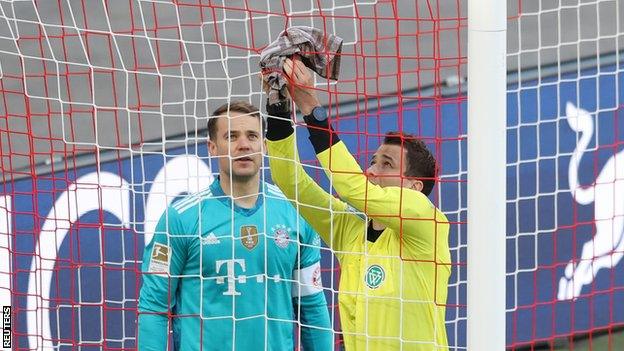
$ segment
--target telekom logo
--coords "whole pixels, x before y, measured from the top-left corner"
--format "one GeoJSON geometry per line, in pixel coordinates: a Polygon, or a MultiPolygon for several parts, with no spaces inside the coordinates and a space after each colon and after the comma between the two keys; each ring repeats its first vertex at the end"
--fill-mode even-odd
{"type": "MultiPolygon", "coordinates": [[[[220,269],[223,264],[226,264],[227,270],[227,281],[228,287],[227,291],[222,294],[224,295],[241,295],[241,293],[235,290],[235,281],[237,280],[234,275],[235,275],[235,265],[238,264],[241,268],[244,273],[245,271],[245,259],[234,259],[230,260],[216,260],[216,272],[219,273],[220,269]]],[[[224,277],[218,277],[216,284],[224,284],[224,277]]],[[[243,275],[239,277],[240,282],[242,283],[246,282],[246,276],[243,275]]]]}
{"type": "MultiPolygon", "coordinates": [[[[228,288],[223,294],[224,295],[237,296],[242,294],[236,290],[235,283],[247,283],[248,276],[241,274],[237,276],[235,273],[237,264],[241,269],[243,273],[246,271],[246,261],[243,259],[231,259],[229,260],[215,260],[215,270],[218,275],[221,270],[221,267],[225,265],[226,269],[226,276],[220,276],[216,278],[216,284],[220,285],[225,283],[226,279],[228,288]]],[[[265,274],[259,274],[252,278],[258,283],[263,283],[265,280],[265,274]]],[[[282,279],[280,275],[276,274],[269,278],[267,278],[275,282],[280,282],[282,279]]]]}

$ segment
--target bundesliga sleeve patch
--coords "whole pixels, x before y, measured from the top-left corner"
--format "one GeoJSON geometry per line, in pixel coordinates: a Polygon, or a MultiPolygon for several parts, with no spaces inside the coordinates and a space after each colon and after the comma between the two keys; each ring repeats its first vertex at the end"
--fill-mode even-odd
{"type": "Polygon", "coordinates": [[[152,250],[150,263],[148,271],[151,273],[169,273],[169,263],[171,248],[163,244],[159,243],[154,243],[154,246],[152,250]]]}

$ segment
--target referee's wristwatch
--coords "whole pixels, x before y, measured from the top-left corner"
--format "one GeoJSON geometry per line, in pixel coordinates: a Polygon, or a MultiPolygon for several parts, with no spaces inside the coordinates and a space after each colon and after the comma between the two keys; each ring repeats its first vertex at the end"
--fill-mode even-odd
{"type": "Polygon", "coordinates": [[[327,110],[322,106],[316,106],[309,115],[304,116],[304,121],[309,124],[325,124],[327,120],[328,116],[327,110]]]}

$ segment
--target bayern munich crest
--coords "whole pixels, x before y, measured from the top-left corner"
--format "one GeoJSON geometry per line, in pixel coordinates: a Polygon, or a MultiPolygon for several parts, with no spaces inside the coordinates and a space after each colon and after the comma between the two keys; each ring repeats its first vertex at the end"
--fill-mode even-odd
{"type": "Polygon", "coordinates": [[[291,230],[291,228],[288,228],[284,225],[277,225],[273,227],[272,226],[272,230],[275,242],[278,247],[282,248],[286,248],[290,242],[290,238],[289,233],[291,230]]]}

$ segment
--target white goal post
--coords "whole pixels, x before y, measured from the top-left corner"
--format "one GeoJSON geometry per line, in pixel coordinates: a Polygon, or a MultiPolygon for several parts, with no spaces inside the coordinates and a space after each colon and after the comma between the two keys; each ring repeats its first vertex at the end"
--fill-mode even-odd
{"type": "Polygon", "coordinates": [[[506,216],[506,130],[507,124],[506,93],[507,71],[506,67],[507,11],[506,1],[494,0],[468,0],[468,153],[467,208],[468,212],[467,309],[467,346],[469,351],[490,350],[504,350],[506,342],[506,216]]]}

